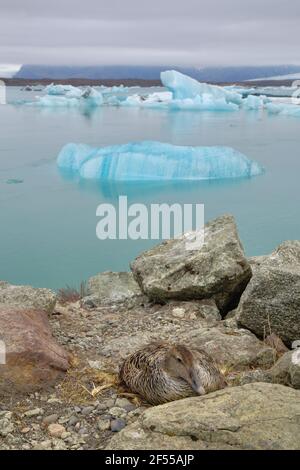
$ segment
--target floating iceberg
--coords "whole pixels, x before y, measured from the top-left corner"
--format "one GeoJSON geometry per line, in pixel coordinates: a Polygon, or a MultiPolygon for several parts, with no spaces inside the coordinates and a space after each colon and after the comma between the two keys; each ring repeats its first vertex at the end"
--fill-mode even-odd
{"type": "Polygon", "coordinates": [[[128,106],[151,107],[162,107],[171,102],[172,100],[172,94],[169,92],[156,92],[145,96],[137,94],[130,95],[124,101],[119,101],[118,105],[128,106]]]}
{"type": "Polygon", "coordinates": [[[53,94],[37,97],[36,101],[27,102],[26,104],[30,105],[55,108],[56,107],[78,107],[83,106],[87,107],[100,106],[103,104],[103,98],[102,94],[98,91],[91,87],[86,88],[83,92],[80,88],[73,87],[62,96],[55,94],[53,94]]]}
{"type": "Polygon", "coordinates": [[[237,93],[243,96],[244,97],[246,97],[251,94],[255,94],[256,92],[256,88],[252,87],[253,88],[248,87],[233,85],[227,85],[229,86],[224,86],[224,89],[231,92],[237,93]]]}
{"type": "Polygon", "coordinates": [[[237,105],[236,108],[242,103],[242,95],[218,86],[201,83],[190,77],[174,70],[169,71],[161,72],[161,81],[168,90],[172,92],[173,98],[175,100],[198,99],[198,101],[209,100],[212,104],[215,100],[218,106],[221,101],[224,105],[228,104],[230,109],[232,109],[232,105],[237,105]]]}
{"type": "Polygon", "coordinates": [[[56,85],[52,83],[44,88],[46,89],[44,90],[47,95],[64,95],[68,92],[74,92],[75,89],[75,94],[78,89],[78,88],[71,85],[64,85],[58,84],[56,85]]]}
{"type": "Polygon", "coordinates": [[[142,142],[131,143],[100,148],[95,148],[81,144],[68,144],[63,147],[57,158],[57,164],[60,169],[70,171],[78,175],[82,178],[106,181],[130,181],[179,180],[201,180],[231,178],[249,177],[261,174],[264,169],[256,162],[251,160],[241,153],[229,147],[199,147],[179,146],[153,141],[146,141],[142,142]]]}
{"type": "Polygon", "coordinates": [[[256,110],[264,108],[265,97],[261,96],[258,96],[250,95],[245,99],[243,101],[243,105],[245,109],[254,110],[256,110]]]}
{"type": "Polygon", "coordinates": [[[56,107],[75,107],[79,106],[80,102],[77,98],[66,98],[65,96],[47,95],[46,96],[38,97],[36,101],[32,101],[25,103],[28,105],[32,106],[51,107],[55,108],[56,107]]]}
{"type": "Polygon", "coordinates": [[[257,94],[264,95],[272,97],[292,97],[293,93],[299,88],[297,86],[291,87],[284,86],[280,86],[278,87],[260,87],[256,88],[255,93],[257,94]]]}
{"type": "Polygon", "coordinates": [[[266,106],[267,111],[271,114],[277,114],[281,115],[290,116],[300,117],[300,107],[299,105],[291,104],[280,104],[268,103],[266,106]]]}

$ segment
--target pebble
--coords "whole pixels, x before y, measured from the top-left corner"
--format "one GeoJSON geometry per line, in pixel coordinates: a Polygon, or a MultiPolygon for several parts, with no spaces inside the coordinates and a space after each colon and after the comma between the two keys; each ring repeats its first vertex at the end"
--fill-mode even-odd
{"type": "Polygon", "coordinates": [[[51,414],[53,415],[49,415],[45,417],[44,416],[43,423],[48,425],[56,422],[58,418],[58,415],[56,414],[51,414]]]}
{"type": "Polygon", "coordinates": [[[0,420],[0,435],[1,437],[5,437],[12,432],[13,432],[14,428],[14,426],[12,422],[7,418],[4,418],[0,420]]]}
{"type": "Polygon", "coordinates": [[[24,434],[28,433],[30,430],[30,428],[29,427],[25,427],[19,431],[23,434],[24,434]]]}
{"type": "Polygon", "coordinates": [[[118,419],[120,418],[112,420],[110,425],[111,427],[111,431],[114,432],[118,432],[122,430],[126,425],[126,422],[122,419],[118,419]]]}
{"type": "Polygon", "coordinates": [[[57,398],[51,398],[47,400],[47,403],[51,404],[52,403],[62,403],[60,402],[62,401],[57,398]]]}
{"type": "Polygon", "coordinates": [[[106,419],[105,420],[99,419],[97,423],[98,429],[101,431],[105,431],[110,429],[110,420],[106,419]]]}
{"type": "Polygon", "coordinates": [[[132,403],[126,398],[117,398],[115,404],[116,407],[124,408],[128,406],[128,405],[132,405],[132,403]]]}
{"type": "Polygon", "coordinates": [[[122,408],[118,407],[114,407],[109,410],[110,415],[114,417],[115,418],[125,418],[127,414],[125,410],[122,408]]]}
{"type": "Polygon", "coordinates": [[[51,440],[46,440],[35,444],[33,447],[33,450],[47,450],[52,449],[52,445],[51,440]]]}
{"type": "Polygon", "coordinates": [[[65,427],[59,424],[53,423],[48,426],[48,430],[49,434],[53,437],[57,437],[60,438],[65,431],[66,433],[65,427]]]}
{"type": "Polygon", "coordinates": [[[93,410],[94,412],[94,406],[87,406],[88,407],[84,407],[82,410],[82,415],[86,416],[90,414],[93,410]]]}
{"type": "Polygon", "coordinates": [[[23,414],[25,415],[23,416],[29,417],[33,417],[41,415],[44,413],[44,410],[40,408],[36,408],[36,409],[29,410],[23,414]]]}
{"type": "Polygon", "coordinates": [[[88,429],[84,427],[83,427],[79,429],[78,433],[81,435],[87,435],[88,433],[88,429]]]}
{"type": "Polygon", "coordinates": [[[98,405],[97,409],[101,411],[101,410],[105,410],[105,409],[114,407],[115,401],[114,399],[108,399],[103,401],[98,405]]]}
{"type": "Polygon", "coordinates": [[[69,420],[68,423],[69,426],[73,426],[77,424],[79,420],[79,418],[74,415],[72,415],[69,420]]]}
{"type": "Polygon", "coordinates": [[[173,315],[178,318],[182,318],[184,317],[186,312],[185,311],[183,308],[177,307],[179,308],[174,308],[172,311],[173,315]]]}

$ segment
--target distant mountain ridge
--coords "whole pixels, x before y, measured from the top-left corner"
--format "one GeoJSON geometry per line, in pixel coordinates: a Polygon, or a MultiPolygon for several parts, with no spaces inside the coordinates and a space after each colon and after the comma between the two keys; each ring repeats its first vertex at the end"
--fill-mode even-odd
{"type": "Polygon", "coordinates": [[[164,66],[125,66],[121,65],[103,66],[69,66],[47,65],[28,65],[22,66],[18,72],[14,75],[14,78],[33,79],[68,79],[85,78],[95,80],[100,79],[134,79],[157,80],[160,78],[160,72],[166,70],[174,69],[191,76],[201,81],[218,82],[230,82],[272,77],[273,76],[286,75],[300,72],[300,66],[292,65],[257,66],[227,67],[207,67],[199,69],[190,67],[164,66]]]}

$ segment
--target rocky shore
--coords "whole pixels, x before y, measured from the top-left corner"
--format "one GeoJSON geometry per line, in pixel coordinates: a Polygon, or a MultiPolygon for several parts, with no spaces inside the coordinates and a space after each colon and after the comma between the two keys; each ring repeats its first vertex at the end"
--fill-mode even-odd
{"type": "Polygon", "coordinates": [[[200,250],[186,250],[186,237],[168,241],[140,255],[132,264],[130,273],[101,273],[90,279],[81,296],[57,294],[47,289],[37,289],[27,286],[14,286],[0,281],[0,363],[6,346],[6,364],[0,364],[0,449],[300,449],[300,350],[296,349],[300,339],[300,241],[287,241],[269,255],[247,260],[239,239],[234,219],[230,216],[223,216],[205,225],[205,245],[200,250]],[[228,387],[201,397],[188,398],[158,406],[151,406],[124,388],[118,381],[117,373],[121,361],[130,353],[154,340],[167,340],[205,349],[215,360],[226,377],[228,387]]]}

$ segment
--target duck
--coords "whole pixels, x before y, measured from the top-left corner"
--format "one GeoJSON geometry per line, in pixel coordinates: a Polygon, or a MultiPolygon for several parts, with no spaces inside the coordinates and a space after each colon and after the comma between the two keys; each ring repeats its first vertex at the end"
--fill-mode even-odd
{"type": "Polygon", "coordinates": [[[155,342],[149,344],[133,353],[126,358],[121,365],[119,372],[119,379],[130,391],[138,395],[152,405],[157,405],[184,398],[205,394],[223,388],[227,385],[224,377],[212,358],[203,350],[195,348],[191,348],[181,344],[166,342],[155,342]]]}

